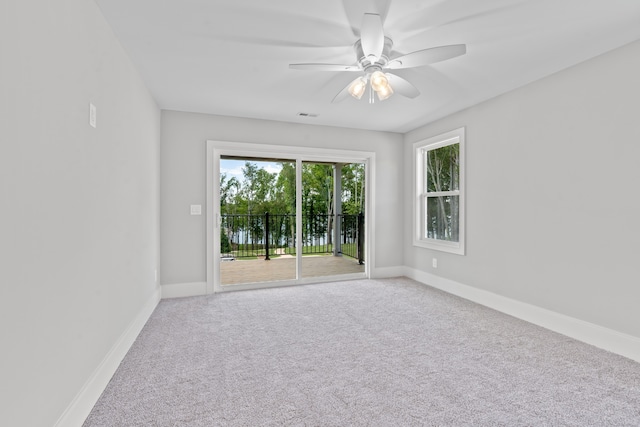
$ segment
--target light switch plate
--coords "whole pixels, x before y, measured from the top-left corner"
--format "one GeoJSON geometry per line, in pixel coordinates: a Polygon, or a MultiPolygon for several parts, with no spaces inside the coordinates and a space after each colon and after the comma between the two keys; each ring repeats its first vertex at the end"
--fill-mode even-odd
{"type": "Polygon", "coordinates": [[[90,102],[89,117],[89,124],[94,128],[96,128],[97,116],[97,110],[95,105],[91,103],[90,102]]]}
{"type": "Polygon", "coordinates": [[[202,213],[201,205],[190,205],[190,214],[193,215],[201,215],[202,213]]]}

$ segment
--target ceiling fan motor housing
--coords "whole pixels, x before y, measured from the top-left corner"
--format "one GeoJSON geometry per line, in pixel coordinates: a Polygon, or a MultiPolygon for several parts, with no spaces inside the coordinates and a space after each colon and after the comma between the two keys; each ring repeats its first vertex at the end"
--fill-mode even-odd
{"type": "Polygon", "coordinates": [[[382,70],[386,66],[389,61],[389,57],[393,46],[393,42],[389,37],[384,37],[384,45],[382,53],[377,61],[372,63],[368,57],[364,54],[361,39],[357,40],[354,46],[354,48],[359,66],[368,74],[382,70]]]}

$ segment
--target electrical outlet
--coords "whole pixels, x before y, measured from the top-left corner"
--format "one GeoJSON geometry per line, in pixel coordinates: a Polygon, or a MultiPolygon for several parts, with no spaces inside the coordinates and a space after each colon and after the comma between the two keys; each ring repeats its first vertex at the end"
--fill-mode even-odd
{"type": "Polygon", "coordinates": [[[432,258],[432,266],[433,268],[437,268],[438,266],[437,258],[432,258]]]}

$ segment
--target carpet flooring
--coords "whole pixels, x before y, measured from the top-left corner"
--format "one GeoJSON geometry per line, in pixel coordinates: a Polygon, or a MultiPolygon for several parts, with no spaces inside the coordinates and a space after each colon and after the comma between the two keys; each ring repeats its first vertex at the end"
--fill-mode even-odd
{"type": "Polygon", "coordinates": [[[161,301],[85,422],[84,427],[99,426],[640,426],[640,364],[404,278],[377,280],[361,280],[221,294],[161,301]]]}

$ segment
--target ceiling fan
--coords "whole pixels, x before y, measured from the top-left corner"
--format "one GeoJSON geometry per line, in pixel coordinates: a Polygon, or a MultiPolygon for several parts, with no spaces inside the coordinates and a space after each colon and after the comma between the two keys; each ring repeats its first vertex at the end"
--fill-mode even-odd
{"type": "Polygon", "coordinates": [[[418,67],[450,59],[466,53],[466,44],[461,44],[433,47],[394,57],[392,53],[393,41],[384,35],[381,16],[374,13],[365,13],[362,22],[360,33],[360,38],[354,45],[356,56],[356,63],[351,65],[312,63],[290,64],[290,69],[321,71],[340,71],[359,72],[364,73],[349,84],[333,98],[332,103],[343,101],[349,94],[359,100],[369,88],[369,102],[374,103],[374,91],[380,101],[387,99],[395,92],[409,98],[416,98],[421,92],[411,83],[398,75],[386,71],[391,70],[418,67]]]}

